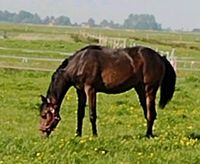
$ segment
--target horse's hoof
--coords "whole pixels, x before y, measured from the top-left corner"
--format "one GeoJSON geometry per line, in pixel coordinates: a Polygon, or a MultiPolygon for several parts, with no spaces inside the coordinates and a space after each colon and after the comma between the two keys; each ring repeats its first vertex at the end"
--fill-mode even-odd
{"type": "Polygon", "coordinates": [[[79,133],[75,133],[75,137],[81,137],[81,134],[79,133]]]}
{"type": "Polygon", "coordinates": [[[97,134],[93,134],[93,137],[98,137],[98,135],[97,134]]]}
{"type": "Polygon", "coordinates": [[[156,137],[152,134],[146,134],[146,137],[149,138],[153,138],[156,137]]]}

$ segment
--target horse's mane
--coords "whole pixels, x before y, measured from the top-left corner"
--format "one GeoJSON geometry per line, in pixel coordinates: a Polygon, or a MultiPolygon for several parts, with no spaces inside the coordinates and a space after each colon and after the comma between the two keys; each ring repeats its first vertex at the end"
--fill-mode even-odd
{"type": "Polygon", "coordinates": [[[82,51],[86,50],[87,49],[91,49],[102,50],[103,47],[98,45],[89,45],[87,46],[86,46],[83,48],[75,52],[74,55],[70,56],[69,58],[66,58],[56,70],[55,73],[56,73],[61,69],[65,68],[68,64],[68,61],[72,58],[74,58],[72,57],[82,51]]]}
{"type": "Polygon", "coordinates": [[[91,49],[102,50],[103,47],[99,45],[90,45],[86,46],[78,51],[77,52],[77,53],[81,51],[83,51],[87,49],[91,49]]]}
{"type": "Polygon", "coordinates": [[[103,47],[99,45],[89,45],[87,46],[86,46],[79,50],[74,53],[74,55],[70,56],[69,60],[71,58],[72,58],[77,54],[87,49],[101,50],[103,49],[103,47]]]}
{"type": "Polygon", "coordinates": [[[68,58],[66,58],[57,69],[56,72],[61,69],[65,68],[68,64],[68,58]]]}

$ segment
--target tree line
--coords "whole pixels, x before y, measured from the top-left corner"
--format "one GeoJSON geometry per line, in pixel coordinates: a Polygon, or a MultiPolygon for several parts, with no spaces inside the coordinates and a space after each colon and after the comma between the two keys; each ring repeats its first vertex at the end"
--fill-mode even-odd
{"type": "Polygon", "coordinates": [[[83,26],[94,27],[113,28],[119,28],[134,29],[153,30],[161,30],[161,24],[157,23],[155,18],[154,15],[144,14],[131,14],[125,19],[123,24],[115,23],[113,20],[109,21],[105,19],[103,19],[98,25],[93,18],[89,18],[88,21],[80,23],[71,23],[70,17],[66,16],[61,16],[57,17],[51,16],[46,16],[46,17],[42,19],[37,13],[33,14],[27,11],[21,10],[23,11],[21,11],[17,13],[12,13],[8,11],[0,11],[0,21],[3,22],[22,23],[41,24],[49,25],[49,24],[53,25],[74,26],[83,26]]]}

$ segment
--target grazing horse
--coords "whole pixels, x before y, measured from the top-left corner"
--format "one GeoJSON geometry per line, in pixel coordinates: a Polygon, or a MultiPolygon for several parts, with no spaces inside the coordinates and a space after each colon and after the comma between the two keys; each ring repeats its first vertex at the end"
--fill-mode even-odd
{"type": "Polygon", "coordinates": [[[162,109],[171,99],[175,90],[176,76],[174,69],[166,58],[161,56],[156,52],[149,48],[140,46],[129,48],[112,49],[95,45],[90,45],[81,49],[64,61],[57,69],[52,76],[51,82],[48,89],[46,97],[41,95],[42,103],[40,109],[40,114],[41,118],[40,129],[45,136],[49,136],[60,120],[59,110],[63,99],[66,93],[71,86],[75,87],[77,93],[78,99],[77,125],[76,136],[82,136],[82,127],[85,110],[86,102],[88,102],[89,108],[89,115],[92,127],[92,132],[94,136],[97,136],[96,120],[97,116],[96,111],[96,96],[97,92],[103,92],[109,94],[115,94],[124,92],[134,88],[139,98],[139,100],[144,112],[144,116],[147,121],[147,126],[146,137],[153,137],[153,133],[152,130],[154,122],[156,118],[156,112],[155,105],[156,93],[160,85],[160,98],[159,105],[162,109]]]}

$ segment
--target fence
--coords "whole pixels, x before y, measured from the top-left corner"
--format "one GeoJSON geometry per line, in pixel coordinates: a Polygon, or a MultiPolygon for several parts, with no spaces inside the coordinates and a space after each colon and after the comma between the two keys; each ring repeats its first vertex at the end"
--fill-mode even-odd
{"type": "MultiPolygon", "coordinates": [[[[172,49],[171,52],[167,51],[164,51],[157,49],[154,50],[156,51],[163,55],[166,55],[168,59],[176,71],[200,71],[200,59],[185,57],[179,57],[175,56],[175,49],[172,49]]],[[[26,56],[22,56],[0,55],[0,59],[12,59],[19,61],[23,64],[17,65],[19,66],[14,65],[10,65],[2,64],[1,60],[0,61],[0,68],[6,68],[21,69],[25,70],[46,71],[53,71],[54,68],[43,68],[26,66],[26,68],[23,63],[28,63],[28,62],[32,61],[43,62],[59,62],[58,65],[63,59],[48,58],[30,57],[26,56]]],[[[119,38],[109,37],[101,35],[93,34],[85,32],[79,32],[78,36],[79,35],[85,38],[92,38],[96,40],[98,40],[98,44],[101,45],[110,47],[114,48],[118,48],[121,47],[121,48],[134,46],[138,45],[132,40],[129,40],[125,38],[119,38]]],[[[62,56],[69,56],[73,53],[68,53],[53,51],[45,51],[45,52],[56,53],[60,54],[62,56]]],[[[26,54],[26,52],[42,52],[44,51],[39,50],[19,49],[26,54]]],[[[0,49],[5,49],[4,47],[0,47],[0,49]]]]}
{"type": "Polygon", "coordinates": [[[32,65],[33,66],[26,66],[31,62],[37,62],[37,66],[38,64],[38,62],[42,64],[39,65],[43,65],[44,62],[52,62],[50,63],[55,62],[53,63],[57,62],[58,64],[62,62],[63,60],[64,59],[48,58],[33,57],[23,56],[18,56],[4,55],[0,55],[0,59],[10,60],[14,60],[15,62],[15,64],[10,65],[10,64],[7,63],[9,62],[0,62],[0,68],[5,68],[14,69],[25,70],[42,71],[52,71],[56,68],[51,68],[47,67],[49,68],[40,67],[32,65]],[[16,64],[16,61],[19,63],[21,64],[16,64]]]}
{"type": "Polygon", "coordinates": [[[131,43],[132,42],[127,41],[129,40],[125,38],[109,37],[99,34],[94,34],[86,32],[84,32],[80,31],[78,35],[84,38],[91,38],[98,41],[98,44],[104,46],[115,48],[120,48],[118,47],[124,48],[128,46],[132,46],[131,43]]]}
{"type": "Polygon", "coordinates": [[[184,71],[200,71],[200,59],[193,58],[187,57],[176,57],[175,60],[176,64],[175,62],[177,70],[184,71]]]}
{"type": "MultiPolygon", "coordinates": [[[[1,68],[19,69],[24,70],[43,71],[54,71],[55,69],[54,67],[48,68],[44,68],[36,66],[31,66],[33,67],[27,66],[29,62],[41,62],[41,66],[44,62],[48,62],[53,63],[58,66],[64,59],[48,58],[31,57],[21,56],[2,55],[0,55],[0,67],[1,68]],[[9,65],[1,62],[2,61],[1,59],[5,59],[8,60],[10,59],[15,60],[21,63],[20,65],[9,65]],[[27,64],[26,65],[26,66],[23,65],[27,64]]],[[[167,57],[176,71],[200,71],[200,59],[193,58],[189,57],[175,57],[173,53],[169,54],[167,54],[167,57]]]]}

